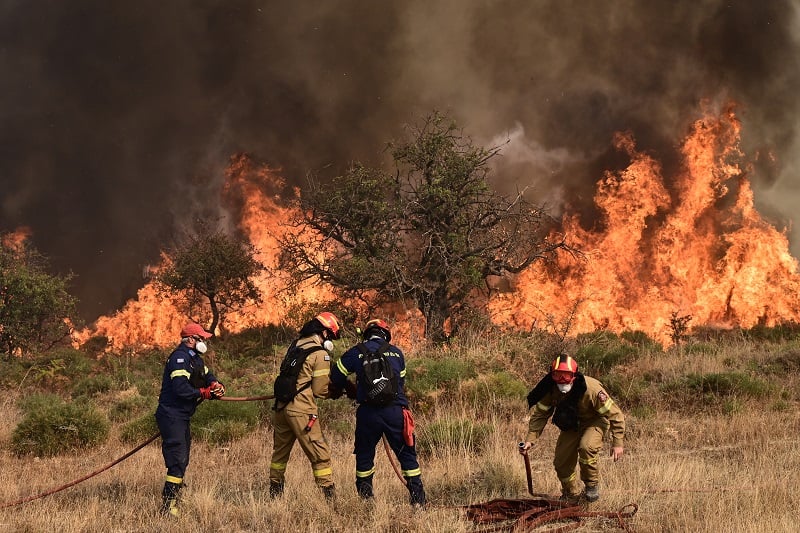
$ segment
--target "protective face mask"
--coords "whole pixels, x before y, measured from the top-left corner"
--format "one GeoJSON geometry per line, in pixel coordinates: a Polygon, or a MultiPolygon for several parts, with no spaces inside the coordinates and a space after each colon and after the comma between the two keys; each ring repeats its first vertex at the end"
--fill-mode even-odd
{"type": "Polygon", "coordinates": [[[197,340],[195,345],[195,349],[198,353],[202,354],[206,353],[207,349],[207,346],[205,342],[201,340],[197,340]]]}
{"type": "Polygon", "coordinates": [[[564,394],[568,393],[571,389],[572,387],[572,383],[562,384],[558,383],[557,386],[560,392],[564,394]]]}
{"type": "Polygon", "coordinates": [[[334,348],[334,343],[330,340],[326,339],[323,343],[323,347],[326,351],[331,352],[332,352],[334,348]]]}

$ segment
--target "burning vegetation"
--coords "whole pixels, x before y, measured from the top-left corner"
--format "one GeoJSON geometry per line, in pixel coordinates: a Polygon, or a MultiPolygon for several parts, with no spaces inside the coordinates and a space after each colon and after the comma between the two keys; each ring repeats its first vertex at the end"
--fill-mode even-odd
{"type": "MultiPolygon", "coordinates": [[[[606,173],[597,183],[594,204],[601,217],[590,227],[567,205],[558,230],[581,255],[561,253],[554,262],[533,264],[513,279],[509,290],[489,295],[488,308],[493,323],[514,329],[545,328],[563,336],[604,329],[615,331],[641,331],[662,342],[670,343],[675,321],[722,328],[747,327],[799,321],[797,260],[790,255],[787,235],[763,220],[754,207],[753,194],[740,148],[740,123],[731,107],[718,114],[710,113],[696,121],[680,145],[681,164],[676,172],[666,175],[658,159],[638,149],[632,133],[617,133],[614,146],[631,160],[623,171],[606,173]]],[[[276,172],[241,155],[231,159],[222,198],[240,214],[238,228],[255,245],[257,259],[268,269],[255,280],[265,303],[227,315],[225,328],[233,332],[254,326],[281,322],[293,306],[329,300],[334,294],[325,286],[307,284],[297,295],[283,292],[288,276],[277,269],[279,236],[290,229],[283,224],[292,213],[282,200],[287,197],[286,185],[276,172]]],[[[173,300],[162,298],[150,282],[115,315],[100,318],[92,328],[79,333],[82,340],[96,334],[108,336],[114,345],[171,343],[185,316],[173,300]]],[[[403,309],[404,320],[417,314],[403,309]]]]}

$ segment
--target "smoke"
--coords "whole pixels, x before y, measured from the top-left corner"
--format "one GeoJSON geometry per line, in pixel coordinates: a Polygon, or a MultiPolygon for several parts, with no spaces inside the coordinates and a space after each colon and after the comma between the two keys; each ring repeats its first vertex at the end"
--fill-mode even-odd
{"type": "Polygon", "coordinates": [[[384,1],[333,0],[315,3],[244,0],[104,2],[99,0],[45,1],[5,0],[0,7],[0,178],[0,231],[30,226],[34,245],[52,259],[55,269],[77,273],[74,290],[87,320],[117,309],[142,283],[141,272],[182,229],[194,227],[198,216],[220,216],[219,189],[230,155],[243,151],[280,170],[289,183],[302,185],[309,172],[330,178],[354,160],[380,162],[384,142],[401,137],[404,127],[435,109],[449,112],[477,142],[504,144],[496,175],[499,187],[530,190],[557,211],[563,202],[585,209],[602,171],[623,163],[610,147],[614,131],[632,130],[640,148],[654,153],[669,169],[675,148],[703,101],[720,104],[732,99],[740,105],[745,149],[754,162],[753,178],[769,213],[785,223],[796,215],[798,156],[798,62],[797,11],[792,2],[661,1],[567,2],[560,0],[384,1]]]}

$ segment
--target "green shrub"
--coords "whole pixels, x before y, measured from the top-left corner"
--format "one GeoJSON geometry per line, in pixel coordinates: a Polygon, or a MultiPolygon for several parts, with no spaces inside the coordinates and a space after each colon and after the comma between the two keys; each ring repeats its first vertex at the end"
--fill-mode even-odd
{"type": "Polygon", "coordinates": [[[746,396],[754,398],[761,398],[767,396],[770,391],[769,385],[765,381],[754,378],[746,374],[734,372],[726,373],[690,374],[685,377],[687,386],[692,392],[699,393],[709,393],[716,396],[730,396],[737,395],[746,396]]]}
{"type": "Polygon", "coordinates": [[[52,393],[35,393],[27,395],[21,396],[17,402],[17,407],[26,413],[43,410],[54,405],[60,405],[64,403],[64,400],[56,394],[52,393]]]}
{"type": "Polygon", "coordinates": [[[72,396],[73,398],[81,396],[92,396],[112,390],[115,386],[111,377],[103,374],[103,375],[86,376],[76,382],[72,390],[72,396]]]}
{"type": "Polygon", "coordinates": [[[138,444],[146,440],[154,434],[159,432],[155,419],[153,412],[142,415],[123,426],[120,433],[120,439],[124,442],[131,444],[138,444]]]}
{"type": "Polygon", "coordinates": [[[629,376],[617,373],[611,373],[604,376],[602,382],[607,391],[611,396],[620,406],[627,405],[634,405],[642,401],[648,389],[647,381],[640,376],[629,376]]]}
{"type": "Polygon", "coordinates": [[[422,455],[428,455],[446,449],[453,451],[465,451],[469,453],[480,453],[485,447],[492,432],[492,425],[465,419],[455,419],[453,420],[441,420],[423,425],[421,429],[417,431],[418,438],[417,449],[422,455]]]}
{"type": "Polygon", "coordinates": [[[579,345],[574,356],[582,373],[596,377],[601,377],[608,373],[614,366],[629,363],[636,359],[638,352],[637,348],[629,342],[609,331],[596,332],[578,335],[577,340],[579,345]]]}
{"type": "Polygon", "coordinates": [[[106,417],[88,403],[58,403],[28,412],[14,431],[12,437],[12,450],[19,455],[34,454],[40,456],[51,456],[77,449],[90,447],[105,442],[108,436],[110,425],[106,417]]]}
{"type": "Polygon", "coordinates": [[[461,380],[476,377],[476,371],[470,363],[461,359],[453,358],[433,359],[422,358],[409,361],[407,367],[406,390],[414,395],[422,396],[439,389],[454,388],[461,380]]]}
{"type": "MultiPolygon", "coordinates": [[[[461,393],[462,398],[481,408],[487,407],[497,402],[512,401],[524,402],[529,389],[526,384],[508,372],[502,371],[490,374],[462,384],[461,393]]],[[[520,407],[514,404],[513,409],[520,407]]]]}
{"type": "Polygon", "coordinates": [[[645,332],[638,330],[632,331],[628,330],[622,332],[619,337],[641,350],[663,351],[663,346],[659,343],[648,336],[645,332]]]}
{"type": "Polygon", "coordinates": [[[152,400],[138,394],[123,398],[113,402],[109,410],[108,415],[111,421],[116,422],[120,422],[131,419],[132,417],[137,416],[148,407],[152,407],[148,410],[153,414],[157,405],[151,405],[152,400]]]}
{"type": "Polygon", "coordinates": [[[195,414],[192,418],[192,432],[194,436],[211,444],[223,444],[242,437],[257,426],[260,419],[259,402],[236,402],[208,401],[199,406],[195,414]]]}
{"type": "Polygon", "coordinates": [[[800,324],[794,323],[788,323],[770,327],[758,324],[749,329],[743,330],[743,336],[747,339],[756,341],[779,342],[796,339],[800,336],[800,324]]]}

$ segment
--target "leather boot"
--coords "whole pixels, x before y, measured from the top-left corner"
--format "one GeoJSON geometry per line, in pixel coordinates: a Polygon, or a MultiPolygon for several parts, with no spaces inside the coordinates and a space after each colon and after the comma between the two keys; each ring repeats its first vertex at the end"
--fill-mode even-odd
{"type": "Polygon", "coordinates": [[[424,507],[426,503],[426,496],[423,485],[421,480],[421,476],[406,477],[408,491],[410,496],[410,505],[416,509],[420,509],[424,507]]]}
{"type": "Polygon", "coordinates": [[[334,484],[329,486],[321,487],[321,489],[323,493],[326,500],[330,502],[334,500],[335,496],[335,488],[334,484]]]}
{"type": "Polygon", "coordinates": [[[166,481],[162,493],[162,497],[163,499],[160,511],[162,515],[175,517],[179,517],[180,513],[178,507],[178,498],[182,483],[175,483],[166,481]]]}
{"type": "Polygon", "coordinates": [[[270,498],[274,499],[282,496],[284,491],[284,483],[282,482],[270,481],[269,492],[270,498]]]}
{"type": "Polygon", "coordinates": [[[357,491],[358,495],[364,500],[368,500],[373,499],[374,495],[373,490],[373,477],[371,474],[370,476],[361,478],[356,478],[355,484],[357,491]]]}

